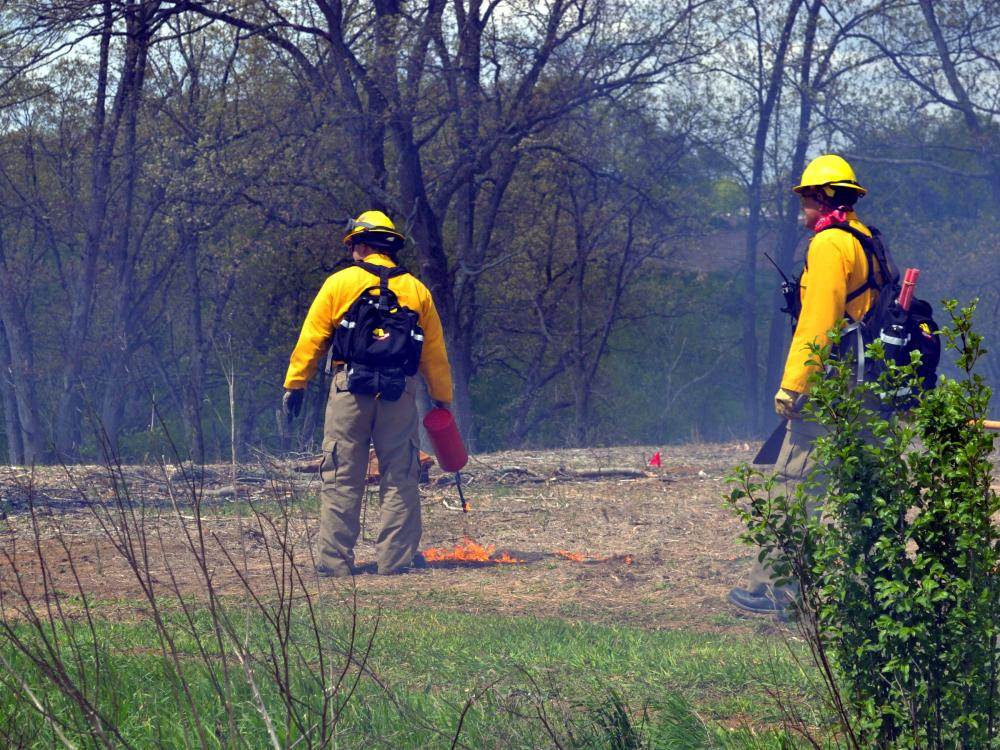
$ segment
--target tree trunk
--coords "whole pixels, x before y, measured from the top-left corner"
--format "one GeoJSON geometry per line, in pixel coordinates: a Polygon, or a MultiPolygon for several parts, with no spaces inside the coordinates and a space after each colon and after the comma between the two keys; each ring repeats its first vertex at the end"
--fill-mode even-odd
{"type": "MultiPolygon", "coordinates": [[[[458,255],[458,287],[469,294],[458,293],[463,310],[455,309],[454,302],[448,316],[453,320],[450,341],[454,350],[453,376],[455,384],[455,413],[470,451],[475,450],[478,442],[473,419],[473,409],[469,387],[473,376],[474,329],[468,325],[470,308],[475,309],[475,278],[469,278],[466,269],[477,272],[481,245],[476,238],[476,204],[477,190],[473,180],[474,175],[471,167],[466,173],[456,193],[455,209],[458,255]]],[[[458,155],[460,162],[472,167],[476,160],[475,145],[479,137],[480,117],[481,21],[479,15],[479,3],[473,0],[466,13],[461,3],[457,4],[460,39],[457,59],[459,66],[457,85],[463,105],[458,111],[457,126],[458,155]]],[[[452,290],[451,280],[446,277],[446,286],[452,290]]]]}
{"type": "Polygon", "coordinates": [[[747,429],[755,434],[759,428],[759,392],[756,329],[757,324],[756,305],[756,272],[759,218],[760,214],[760,190],[758,185],[751,185],[749,207],[749,218],[746,233],[744,272],[742,326],[742,345],[744,376],[744,411],[747,429]]]}
{"type": "Polygon", "coordinates": [[[744,275],[743,326],[743,363],[745,371],[744,409],[747,416],[747,427],[753,433],[761,430],[758,350],[757,341],[757,313],[756,273],[762,206],[761,188],[763,180],[764,157],[771,120],[783,79],[786,56],[797,14],[804,0],[790,0],[780,41],[770,73],[768,85],[761,102],[754,140],[753,162],[748,201],[748,214],[744,275]]]}
{"type": "Polygon", "coordinates": [[[183,230],[181,234],[182,250],[189,289],[189,322],[188,371],[185,379],[183,412],[189,447],[192,460],[200,465],[205,463],[205,447],[201,416],[206,368],[206,355],[202,317],[201,284],[198,262],[199,240],[196,234],[183,230]]]}
{"type": "Polygon", "coordinates": [[[6,340],[6,347],[10,360],[10,378],[13,384],[13,392],[17,407],[16,413],[20,428],[24,464],[47,463],[51,458],[45,447],[46,441],[43,434],[36,386],[37,376],[35,369],[31,334],[25,314],[10,289],[0,287],[0,312],[6,340]]]}
{"type": "Polygon", "coordinates": [[[4,413],[4,422],[7,445],[8,463],[14,465],[25,465],[24,445],[16,398],[14,390],[12,361],[3,323],[0,320],[0,392],[4,413]]]}
{"type": "MultiPolygon", "coordinates": [[[[814,100],[814,82],[812,76],[813,55],[818,18],[823,0],[814,0],[809,7],[803,44],[799,75],[799,117],[795,145],[790,167],[790,175],[793,180],[803,172],[806,159],[814,100]]],[[[775,303],[770,324],[766,375],[767,393],[775,393],[780,385],[787,353],[789,324],[789,316],[781,311],[784,301],[779,288],[775,296],[775,303]]],[[[795,253],[801,233],[798,220],[799,204],[797,195],[790,194],[780,225],[776,262],[789,278],[795,275],[794,261],[795,253]]]]}
{"type": "Polygon", "coordinates": [[[473,410],[469,385],[473,368],[472,365],[471,346],[466,338],[453,337],[449,345],[449,354],[454,384],[454,393],[453,410],[468,451],[473,453],[477,448],[477,440],[473,418],[473,410]]]}
{"type": "Polygon", "coordinates": [[[398,153],[399,181],[403,204],[412,207],[413,236],[420,254],[422,273],[427,282],[442,320],[447,342],[454,386],[453,402],[455,414],[469,450],[474,452],[476,444],[472,418],[472,406],[469,385],[472,373],[473,338],[471,330],[461,324],[448,272],[448,262],[444,249],[440,220],[428,202],[418,147],[414,140],[410,124],[397,117],[393,119],[390,129],[393,134],[398,153]]]}
{"type": "Polygon", "coordinates": [[[575,189],[570,185],[567,193],[573,207],[573,214],[575,257],[572,269],[573,314],[570,365],[573,371],[574,391],[573,435],[575,447],[581,447],[586,444],[586,425],[588,414],[589,388],[586,367],[586,328],[585,313],[593,301],[587,299],[585,284],[590,256],[589,235],[584,219],[584,210],[575,189]]]}
{"type": "MultiPolygon", "coordinates": [[[[110,0],[103,0],[104,23],[99,44],[99,67],[92,126],[91,193],[86,213],[85,238],[82,258],[73,287],[67,336],[63,354],[63,366],[55,422],[55,447],[60,460],[73,461],[79,456],[82,408],[80,387],[84,353],[87,347],[97,274],[97,261],[103,239],[114,146],[117,134],[118,114],[113,112],[111,123],[107,122],[107,95],[110,49],[114,20],[110,0]]],[[[118,110],[123,101],[124,86],[119,86],[114,109],[118,110]]]]}
{"type": "Polygon", "coordinates": [[[127,43],[119,90],[125,92],[124,115],[125,138],[123,148],[125,179],[123,190],[123,205],[115,220],[119,227],[117,239],[112,248],[111,267],[116,277],[112,341],[105,396],[102,409],[102,421],[110,449],[117,457],[127,398],[129,381],[128,362],[134,349],[136,311],[141,305],[136,299],[135,268],[141,237],[134,226],[136,196],[140,169],[136,143],[139,110],[144,80],[148,47],[150,38],[149,15],[156,11],[157,2],[136,3],[126,14],[127,43]]]}
{"type": "MultiPolygon", "coordinates": [[[[27,316],[13,274],[8,265],[2,233],[0,235],[0,327],[3,333],[0,342],[3,353],[0,365],[4,365],[4,380],[9,382],[16,408],[7,419],[8,423],[14,420],[20,427],[19,432],[9,431],[8,436],[18,435],[13,440],[12,445],[20,444],[21,462],[25,464],[46,463],[50,457],[42,431],[36,385],[38,379],[34,362],[32,338],[27,316]]],[[[7,404],[5,391],[5,412],[7,404]]]]}

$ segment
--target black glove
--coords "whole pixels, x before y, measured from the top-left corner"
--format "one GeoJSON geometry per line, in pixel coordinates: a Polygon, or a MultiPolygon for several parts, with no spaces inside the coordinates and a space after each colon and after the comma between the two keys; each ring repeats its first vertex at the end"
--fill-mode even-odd
{"type": "Polygon", "coordinates": [[[297,390],[286,389],[282,399],[282,403],[281,407],[283,413],[286,417],[291,418],[298,416],[301,410],[304,396],[304,389],[295,389],[297,390]]]}

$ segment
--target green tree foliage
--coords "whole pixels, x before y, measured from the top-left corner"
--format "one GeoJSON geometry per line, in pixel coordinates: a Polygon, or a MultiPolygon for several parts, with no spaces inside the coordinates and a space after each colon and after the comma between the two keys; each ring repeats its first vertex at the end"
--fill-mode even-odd
{"type": "MultiPolygon", "coordinates": [[[[773,481],[744,466],[738,470],[730,502],[748,528],[746,539],[777,554],[776,576],[797,581],[801,589],[800,624],[824,676],[851,748],[993,748],[997,739],[997,645],[1000,533],[992,520],[1000,508],[1000,497],[991,489],[993,434],[983,429],[991,391],[973,369],[982,352],[982,337],[972,331],[974,305],[960,311],[953,301],[946,306],[954,324],[943,331],[948,349],[956,351],[960,379],[944,379],[907,413],[881,411],[886,394],[917,382],[914,365],[890,366],[879,381],[856,386],[851,362],[830,360],[827,352],[814,352],[818,360],[832,365],[831,376],[814,378],[807,416],[826,429],[814,447],[817,464],[813,476],[790,496],[775,494],[773,481]],[[809,516],[806,500],[819,499],[823,516],[809,516]]],[[[884,356],[877,342],[868,351],[877,358],[884,356]]]]}
{"type": "MultiPolygon", "coordinates": [[[[456,408],[470,442],[492,447],[747,436],[784,362],[788,326],[771,301],[775,275],[757,273],[765,250],[792,272],[804,238],[788,188],[807,157],[828,149],[847,152],[869,190],[861,216],[884,230],[904,265],[920,265],[923,297],[979,296],[987,328],[995,328],[994,199],[997,132],[990,108],[995,97],[995,6],[972,14],[960,3],[794,2],[582,2],[271,3],[60,2],[26,0],[6,6],[0,27],[0,447],[13,463],[95,457],[87,419],[98,419],[129,460],[163,444],[156,409],[184,451],[200,461],[228,454],[230,382],[234,384],[238,442],[273,449],[280,445],[274,414],[281,378],[303,314],[324,278],[345,259],[339,242],[344,221],[364,207],[382,207],[401,222],[410,240],[402,261],[430,285],[441,308],[456,376],[456,408]]],[[[296,447],[313,447],[322,410],[322,382],[314,383],[296,447]]],[[[981,364],[989,382],[1000,382],[1000,360],[988,353],[981,364]]]]}

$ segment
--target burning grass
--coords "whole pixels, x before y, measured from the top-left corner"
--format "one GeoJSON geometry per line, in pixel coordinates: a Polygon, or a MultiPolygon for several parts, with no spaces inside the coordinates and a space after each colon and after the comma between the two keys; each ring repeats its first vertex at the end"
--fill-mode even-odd
{"type": "Polygon", "coordinates": [[[496,546],[491,544],[484,546],[467,536],[465,536],[462,543],[449,550],[440,548],[431,547],[423,550],[424,558],[429,562],[463,561],[499,564],[525,564],[525,560],[512,557],[508,552],[496,553],[496,546]]]}
{"type": "Polygon", "coordinates": [[[615,555],[588,557],[581,553],[571,552],[563,550],[557,550],[554,554],[564,559],[574,562],[581,562],[598,563],[616,560],[620,561],[627,566],[631,566],[635,559],[630,555],[615,555]]]}
{"type": "Polygon", "coordinates": [[[557,550],[552,553],[537,553],[530,555],[523,553],[497,550],[494,544],[483,545],[466,535],[462,542],[449,549],[430,547],[421,551],[425,559],[433,567],[445,567],[435,565],[435,563],[458,563],[507,564],[526,564],[530,562],[536,562],[545,557],[555,557],[578,563],[602,563],[612,561],[620,562],[629,567],[634,561],[631,555],[588,556],[582,553],[557,550]]]}

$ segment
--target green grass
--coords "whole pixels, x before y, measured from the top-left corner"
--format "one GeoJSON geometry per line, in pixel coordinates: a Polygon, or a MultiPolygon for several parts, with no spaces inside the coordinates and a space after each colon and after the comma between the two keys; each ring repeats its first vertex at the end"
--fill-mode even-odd
{"type": "MultiPolygon", "coordinates": [[[[475,696],[459,737],[463,746],[482,748],[575,748],[781,748],[794,746],[773,730],[780,719],[766,689],[789,690],[798,704],[808,709],[806,681],[783,645],[760,638],[666,631],[526,617],[472,616],[424,608],[383,612],[369,663],[379,681],[364,676],[336,726],[338,748],[450,748],[463,706],[475,696]],[[752,717],[756,732],[739,729],[741,717],[752,717]]],[[[161,656],[153,624],[99,621],[96,638],[102,671],[96,675],[92,645],[81,624],[59,633],[65,659],[71,664],[70,633],[82,647],[77,683],[86,678],[90,695],[101,694],[97,702],[132,747],[201,747],[189,710],[178,701],[184,686],[192,693],[213,747],[228,747],[226,737],[244,737],[235,747],[266,747],[269,743],[246,679],[232,660],[231,720],[211,680],[221,680],[223,659],[212,636],[208,614],[201,610],[192,631],[179,618],[171,625],[181,657],[179,674],[161,656]],[[209,655],[199,656],[196,633],[209,655]]],[[[19,695],[5,669],[0,694],[0,721],[7,746],[57,747],[52,732],[19,695]]],[[[292,664],[293,693],[302,701],[318,703],[320,689],[312,682],[318,650],[310,629],[300,623],[291,629],[290,643],[302,651],[292,664]]],[[[31,665],[2,640],[0,652],[41,698],[66,716],[73,737],[80,741],[82,722],[31,665]]],[[[326,611],[320,625],[323,644],[336,669],[344,663],[334,652],[348,643],[349,612],[339,609],[326,611]]],[[[237,616],[234,621],[257,655],[267,655],[272,644],[259,620],[245,622],[237,616]]],[[[297,732],[284,733],[280,694],[266,682],[258,665],[258,683],[281,734],[290,744],[297,732]]],[[[371,633],[377,613],[369,609],[359,613],[360,641],[371,633]]]]}

